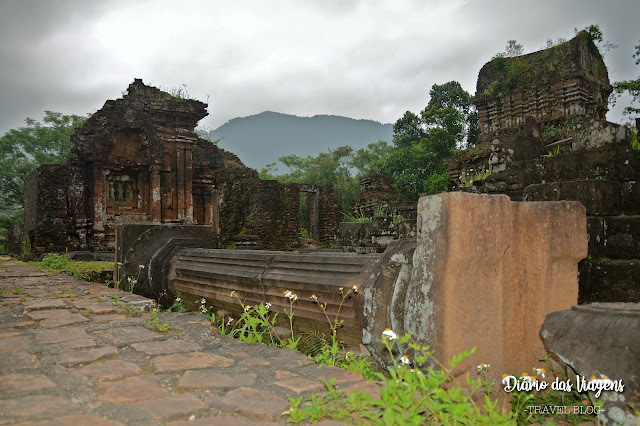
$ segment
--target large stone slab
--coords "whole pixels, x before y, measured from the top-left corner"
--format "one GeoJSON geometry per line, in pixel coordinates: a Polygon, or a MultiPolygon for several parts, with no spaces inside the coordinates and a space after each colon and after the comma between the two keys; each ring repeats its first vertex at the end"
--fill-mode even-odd
{"type": "Polygon", "coordinates": [[[595,375],[599,379],[601,374],[607,376],[612,380],[622,380],[625,389],[622,393],[612,392],[603,392],[605,404],[599,418],[608,424],[640,424],[640,416],[634,413],[630,406],[640,407],[640,303],[594,303],[586,305],[574,306],[570,309],[551,313],[546,317],[540,333],[548,348],[561,359],[579,375],[588,379],[595,375]]]}
{"type": "MultiPolygon", "coordinates": [[[[387,309],[373,297],[367,303],[372,313],[388,310],[391,317],[403,312],[403,322],[395,321],[397,334],[411,332],[416,340],[430,347],[436,359],[444,364],[458,354],[476,347],[476,354],[459,364],[454,373],[459,374],[483,363],[492,364],[492,373],[498,377],[504,373],[518,371],[529,371],[547,354],[537,334],[547,313],[568,308],[577,303],[577,262],[587,256],[587,244],[585,208],[577,202],[513,202],[505,195],[494,196],[459,193],[448,193],[421,198],[418,204],[418,236],[410,280],[405,289],[389,288],[388,292],[396,292],[393,306],[387,309]]],[[[380,334],[372,334],[372,348],[380,350],[380,334]]]]}

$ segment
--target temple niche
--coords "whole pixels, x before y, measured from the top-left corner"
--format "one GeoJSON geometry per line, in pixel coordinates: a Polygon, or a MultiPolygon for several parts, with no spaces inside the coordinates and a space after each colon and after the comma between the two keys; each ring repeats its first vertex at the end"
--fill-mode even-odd
{"type": "MultiPolygon", "coordinates": [[[[107,101],[103,107],[89,118],[71,137],[71,152],[66,164],[44,165],[30,173],[24,181],[26,246],[33,253],[86,250],[97,252],[114,250],[117,224],[128,223],[201,225],[212,227],[219,240],[215,245],[234,246],[234,235],[254,236],[254,248],[285,249],[295,248],[299,242],[300,219],[299,215],[300,191],[297,185],[259,179],[256,171],[247,167],[234,155],[199,137],[194,130],[198,121],[208,115],[206,103],[177,97],[135,79],[121,99],[107,101]]],[[[322,195],[321,211],[316,212],[327,220],[319,241],[332,242],[339,218],[339,210],[330,188],[318,187],[317,192],[322,195]]]]}

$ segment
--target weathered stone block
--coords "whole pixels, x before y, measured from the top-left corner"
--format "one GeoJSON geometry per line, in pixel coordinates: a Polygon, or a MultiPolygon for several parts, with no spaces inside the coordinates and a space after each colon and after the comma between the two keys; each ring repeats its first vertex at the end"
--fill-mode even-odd
{"type": "Polygon", "coordinates": [[[596,216],[588,217],[587,222],[587,226],[589,237],[589,254],[593,257],[604,257],[618,259],[640,259],[640,216],[596,216]]]}
{"type": "Polygon", "coordinates": [[[640,404],[640,364],[638,360],[640,356],[640,303],[595,303],[587,305],[575,306],[568,310],[550,313],[542,325],[540,333],[549,350],[559,356],[576,374],[585,377],[587,381],[593,376],[600,378],[601,374],[608,376],[611,380],[622,380],[625,390],[621,393],[603,392],[604,408],[599,417],[607,424],[640,424],[640,417],[629,406],[633,404],[637,408],[640,404]]]}
{"type": "Polygon", "coordinates": [[[524,191],[525,201],[550,201],[569,200],[581,202],[586,208],[587,214],[592,215],[615,216],[622,214],[640,215],[640,186],[633,182],[623,182],[603,180],[588,180],[584,181],[558,182],[529,185],[524,191]]]}
{"type": "Polygon", "coordinates": [[[599,259],[585,260],[580,263],[580,273],[579,304],[595,302],[640,302],[640,283],[637,281],[640,276],[640,259],[599,259]]]}
{"type": "Polygon", "coordinates": [[[128,276],[137,280],[133,290],[136,294],[156,298],[165,290],[164,278],[166,274],[164,266],[170,257],[174,255],[179,248],[188,247],[198,247],[213,248],[219,246],[218,237],[212,226],[184,225],[123,224],[117,226],[116,241],[116,263],[114,277],[123,289],[129,290],[128,276]],[[155,258],[160,261],[151,262],[155,258]]]}
{"type": "Polygon", "coordinates": [[[545,317],[550,312],[568,308],[576,304],[578,295],[577,262],[587,255],[586,219],[584,206],[574,202],[546,202],[524,203],[511,202],[508,197],[451,193],[421,198],[418,205],[418,236],[411,279],[404,298],[404,330],[395,331],[411,332],[418,341],[431,347],[440,362],[445,362],[462,351],[477,347],[475,356],[462,362],[454,371],[458,374],[480,363],[490,363],[496,376],[509,372],[529,371],[547,354],[537,335],[545,317]]]}

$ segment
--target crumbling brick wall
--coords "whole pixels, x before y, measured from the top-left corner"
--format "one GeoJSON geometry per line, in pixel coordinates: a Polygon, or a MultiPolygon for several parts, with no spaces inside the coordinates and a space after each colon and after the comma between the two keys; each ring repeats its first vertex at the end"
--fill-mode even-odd
{"type": "MultiPolygon", "coordinates": [[[[195,100],[183,99],[144,84],[136,78],[121,99],[107,101],[104,107],[91,116],[71,137],[72,149],[66,165],[44,165],[29,175],[25,187],[25,228],[34,252],[74,250],[111,251],[115,246],[116,226],[123,223],[192,224],[212,226],[223,241],[248,232],[257,235],[259,248],[288,249],[296,247],[300,225],[299,210],[299,185],[260,180],[256,171],[247,167],[234,155],[197,136],[195,129],[198,121],[207,115],[206,104],[195,100]]],[[[327,221],[336,216],[332,211],[322,210],[318,213],[327,221]]],[[[325,196],[324,208],[330,208],[332,194],[325,196]]],[[[325,225],[328,230],[337,225],[337,221],[325,225]]],[[[326,231],[328,241],[334,237],[326,231]]]]}
{"type": "Polygon", "coordinates": [[[360,190],[351,202],[351,208],[353,216],[373,217],[377,214],[391,214],[396,213],[397,207],[405,204],[405,199],[396,193],[389,176],[381,174],[372,174],[360,178],[360,190]]]}
{"type": "Polygon", "coordinates": [[[582,31],[574,39],[551,48],[514,58],[497,57],[485,64],[479,73],[474,103],[477,107],[481,141],[498,135],[519,133],[523,131],[526,117],[532,115],[541,126],[557,124],[567,117],[574,116],[588,117],[603,120],[608,108],[608,98],[612,90],[609,80],[607,69],[597,48],[586,32],[582,31]]]}
{"type": "Polygon", "coordinates": [[[23,189],[25,203],[24,218],[24,233],[23,238],[27,238],[26,245],[33,248],[34,252],[55,251],[63,251],[72,244],[75,236],[72,219],[69,213],[68,192],[69,174],[66,164],[48,164],[39,167],[26,176],[23,189]]]}

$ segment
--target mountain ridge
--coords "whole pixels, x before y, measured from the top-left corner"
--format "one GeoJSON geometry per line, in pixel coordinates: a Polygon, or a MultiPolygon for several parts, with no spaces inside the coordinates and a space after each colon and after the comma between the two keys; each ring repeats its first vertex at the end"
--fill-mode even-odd
{"type": "Polygon", "coordinates": [[[389,123],[384,124],[370,119],[357,119],[341,116],[320,114],[309,117],[304,117],[271,111],[265,111],[254,115],[233,118],[209,133],[210,139],[215,140],[222,138],[218,144],[222,148],[235,154],[248,166],[258,170],[267,164],[278,161],[278,157],[293,154],[303,157],[310,155],[315,156],[321,152],[347,145],[352,146],[355,150],[366,147],[370,143],[384,140],[390,143],[393,135],[393,125],[389,123]]]}

